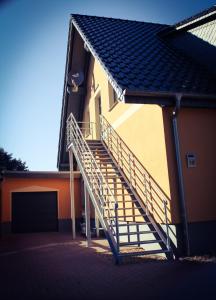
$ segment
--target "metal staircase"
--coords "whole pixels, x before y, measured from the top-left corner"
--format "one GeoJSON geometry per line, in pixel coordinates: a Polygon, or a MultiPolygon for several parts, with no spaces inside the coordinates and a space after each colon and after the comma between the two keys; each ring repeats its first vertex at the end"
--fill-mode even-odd
{"type": "Polygon", "coordinates": [[[146,178],[142,183],[138,182],[139,177],[136,168],[138,164],[133,154],[129,151],[130,156],[124,148],[125,144],[109,124],[104,117],[101,116],[101,140],[94,140],[93,126],[89,123],[77,123],[72,113],[67,120],[67,141],[68,149],[72,151],[75,157],[83,178],[85,186],[89,194],[114,256],[117,263],[124,257],[129,256],[133,256],[164,253],[170,255],[171,253],[168,222],[167,219],[167,202],[165,198],[163,201],[163,214],[164,218],[165,232],[158,226],[153,217],[152,194],[151,190],[151,202],[149,198],[149,188],[147,180],[147,172],[141,174],[146,178]],[[143,191],[143,195],[139,192],[143,191]]]}

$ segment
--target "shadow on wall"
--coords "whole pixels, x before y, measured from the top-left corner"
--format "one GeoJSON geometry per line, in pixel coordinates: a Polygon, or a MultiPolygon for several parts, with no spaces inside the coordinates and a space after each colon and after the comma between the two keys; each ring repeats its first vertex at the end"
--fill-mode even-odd
{"type": "Polygon", "coordinates": [[[213,32],[216,30],[216,23],[215,23],[209,31],[205,33],[203,29],[198,28],[193,32],[181,32],[177,33],[175,32],[175,36],[171,36],[170,38],[167,38],[167,41],[176,48],[188,56],[193,58],[199,63],[206,66],[206,68],[216,75],[216,35],[210,35],[210,30],[213,32]],[[203,39],[198,36],[203,35],[203,39]],[[204,39],[209,39],[209,41],[205,41],[204,39]]]}
{"type": "Polygon", "coordinates": [[[117,133],[103,116],[102,123],[102,132],[103,140],[106,144],[117,164],[123,172],[127,178],[131,185],[134,191],[143,202],[147,212],[151,215],[161,229],[165,237],[167,232],[166,223],[168,223],[168,227],[169,233],[171,240],[171,244],[172,248],[175,252],[176,247],[181,247],[180,242],[177,243],[177,231],[175,227],[173,227],[172,204],[171,200],[143,165],[117,133]]]}

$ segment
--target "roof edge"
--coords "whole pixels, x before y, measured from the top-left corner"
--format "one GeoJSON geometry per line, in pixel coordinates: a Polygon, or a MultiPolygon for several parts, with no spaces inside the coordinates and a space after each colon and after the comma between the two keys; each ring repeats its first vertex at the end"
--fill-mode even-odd
{"type": "MultiPolygon", "coordinates": [[[[45,178],[47,179],[52,178],[56,178],[65,179],[70,178],[70,172],[68,171],[3,171],[2,173],[2,177],[5,178],[45,178]]],[[[73,171],[75,179],[80,177],[80,172],[78,171],[73,171]]]]}
{"type": "Polygon", "coordinates": [[[65,65],[64,84],[63,89],[62,104],[61,117],[60,121],[59,138],[58,146],[57,163],[57,167],[59,170],[60,166],[61,158],[64,136],[63,138],[63,132],[64,124],[63,120],[65,115],[65,106],[67,94],[67,83],[66,85],[68,72],[69,63],[69,59],[71,48],[71,42],[73,38],[73,34],[71,18],[70,19],[69,23],[68,38],[67,46],[66,61],[65,65]]]}
{"type": "Polygon", "coordinates": [[[80,35],[84,42],[87,46],[93,57],[97,59],[101,65],[107,75],[109,81],[113,88],[117,94],[118,98],[121,98],[122,92],[123,94],[123,89],[116,81],[113,77],[112,75],[106,67],[102,60],[101,60],[99,56],[95,50],[92,46],[88,39],[81,29],[76,21],[73,16],[76,16],[76,14],[73,14],[71,19],[72,23],[80,35]]]}
{"type": "Polygon", "coordinates": [[[180,28],[188,26],[201,20],[205,19],[214,14],[216,14],[216,5],[213,5],[213,6],[194,15],[179,22],[178,22],[175,24],[174,25],[176,29],[180,29],[180,28]]]}
{"type": "Polygon", "coordinates": [[[161,37],[165,37],[183,31],[194,28],[201,25],[206,23],[212,20],[215,20],[216,18],[216,5],[213,6],[192,16],[174,24],[168,28],[164,28],[166,29],[160,31],[158,34],[161,37]]]}
{"type": "Polygon", "coordinates": [[[203,107],[216,108],[216,95],[204,94],[187,93],[169,92],[147,92],[139,91],[125,90],[124,93],[124,101],[125,103],[154,104],[165,106],[170,106],[174,104],[174,99],[180,94],[185,104],[187,104],[183,106],[192,107],[203,107]],[[190,101],[193,99],[195,101],[190,101]]]}

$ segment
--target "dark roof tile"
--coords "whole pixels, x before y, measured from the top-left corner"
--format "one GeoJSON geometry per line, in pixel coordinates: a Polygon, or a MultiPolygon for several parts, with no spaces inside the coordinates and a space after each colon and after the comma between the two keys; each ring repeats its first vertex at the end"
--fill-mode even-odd
{"type": "Polygon", "coordinates": [[[180,92],[202,94],[216,94],[215,78],[202,66],[196,63],[182,53],[173,48],[158,36],[159,32],[169,27],[168,25],[124,20],[110,18],[79,15],[72,15],[72,21],[92,52],[94,56],[98,58],[106,71],[117,93],[122,93],[124,89],[141,91],[180,92]]]}

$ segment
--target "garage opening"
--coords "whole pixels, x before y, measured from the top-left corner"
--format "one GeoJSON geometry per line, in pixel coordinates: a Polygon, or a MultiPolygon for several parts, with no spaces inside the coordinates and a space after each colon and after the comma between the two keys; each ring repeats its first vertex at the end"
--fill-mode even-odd
{"type": "Polygon", "coordinates": [[[15,233],[45,232],[58,231],[58,213],[57,196],[57,192],[13,192],[12,195],[12,232],[15,233]]]}

